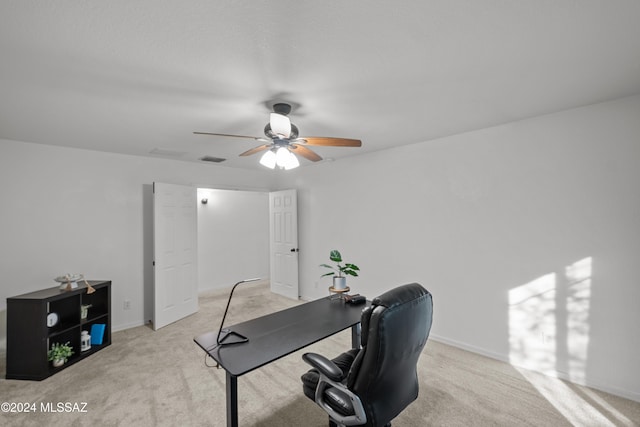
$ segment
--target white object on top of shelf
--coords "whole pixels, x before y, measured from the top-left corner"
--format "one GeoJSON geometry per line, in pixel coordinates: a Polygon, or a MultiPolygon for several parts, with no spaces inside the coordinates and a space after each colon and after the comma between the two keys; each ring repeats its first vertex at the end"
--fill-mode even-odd
{"type": "Polygon", "coordinates": [[[69,274],[61,276],[56,277],[54,280],[57,282],[61,283],[60,288],[62,290],[67,290],[74,289],[78,287],[77,281],[85,279],[84,278],[83,274],[73,273],[75,274],[69,274]]]}

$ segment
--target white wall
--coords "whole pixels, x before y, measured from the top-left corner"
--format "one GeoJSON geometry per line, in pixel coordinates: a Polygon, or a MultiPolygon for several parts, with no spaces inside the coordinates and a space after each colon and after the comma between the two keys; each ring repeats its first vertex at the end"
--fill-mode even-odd
{"type": "Polygon", "coordinates": [[[329,249],[340,249],[347,260],[362,267],[361,277],[348,279],[353,290],[372,297],[398,284],[418,281],[434,294],[435,314],[432,336],[465,348],[586,383],[640,401],[640,332],[638,269],[640,262],[640,166],[640,97],[633,97],[432,141],[302,168],[280,188],[296,184],[299,201],[301,295],[307,300],[324,295],[330,279],[321,279],[319,264],[328,260],[329,249]],[[590,267],[576,285],[571,272],[586,259],[590,267]],[[530,296],[526,303],[509,301],[524,289],[530,296]]]}
{"type": "Polygon", "coordinates": [[[203,291],[231,286],[242,279],[258,277],[268,280],[270,271],[269,258],[269,192],[240,191],[200,188],[198,192],[198,202],[205,198],[209,200],[207,204],[198,203],[198,274],[199,290],[203,291]]]}
{"type": "MultiPolygon", "coordinates": [[[[151,318],[152,254],[152,185],[153,181],[190,185],[198,187],[269,189],[274,178],[271,172],[239,170],[217,165],[120,155],[10,141],[0,139],[0,198],[2,205],[0,216],[0,270],[3,274],[0,289],[0,313],[5,311],[7,297],[57,285],[52,278],[68,272],[84,273],[88,279],[112,279],[112,300],[113,328],[117,330],[142,324],[151,318]],[[131,300],[131,310],[123,310],[124,300],[131,300]]],[[[0,342],[7,335],[3,326],[0,330],[0,342]]]]}

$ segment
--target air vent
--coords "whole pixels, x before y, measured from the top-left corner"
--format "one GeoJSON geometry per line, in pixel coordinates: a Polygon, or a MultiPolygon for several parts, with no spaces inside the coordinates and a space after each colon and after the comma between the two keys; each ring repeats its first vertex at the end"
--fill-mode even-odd
{"type": "Polygon", "coordinates": [[[205,162],[220,163],[225,161],[227,159],[211,156],[205,156],[201,158],[200,159],[200,160],[205,162]]]}

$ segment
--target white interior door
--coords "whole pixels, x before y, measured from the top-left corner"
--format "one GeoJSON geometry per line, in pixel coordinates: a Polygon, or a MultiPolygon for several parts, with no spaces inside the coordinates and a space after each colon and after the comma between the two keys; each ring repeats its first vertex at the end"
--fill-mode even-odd
{"type": "Polygon", "coordinates": [[[154,331],[198,311],[197,276],[197,191],[195,187],[158,183],[154,183],[154,301],[153,325],[154,331]]]}
{"type": "Polygon", "coordinates": [[[285,190],[270,193],[270,281],[271,291],[296,300],[299,298],[298,283],[298,244],[297,221],[297,199],[296,190],[285,190]]]}

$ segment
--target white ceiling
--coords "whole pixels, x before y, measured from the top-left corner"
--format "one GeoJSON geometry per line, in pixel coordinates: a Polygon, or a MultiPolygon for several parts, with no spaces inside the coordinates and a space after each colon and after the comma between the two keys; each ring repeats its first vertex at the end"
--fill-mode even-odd
{"type": "Polygon", "coordinates": [[[0,5],[0,138],[147,156],[155,149],[184,153],[177,158],[196,161],[205,154],[229,159],[221,165],[245,168],[260,168],[258,155],[240,158],[236,155],[259,144],[252,140],[192,135],[193,130],[259,136],[268,120],[269,105],[279,99],[295,104],[291,117],[303,136],[330,136],[362,139],[363,148],[316,148],[321,157],[336,158],[427,140],[607,100],[640,92],[640,0],[440,0],[402,1],[352,0],[309,1],[205,0],[1,0],[0,5]]]}

